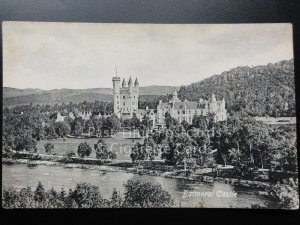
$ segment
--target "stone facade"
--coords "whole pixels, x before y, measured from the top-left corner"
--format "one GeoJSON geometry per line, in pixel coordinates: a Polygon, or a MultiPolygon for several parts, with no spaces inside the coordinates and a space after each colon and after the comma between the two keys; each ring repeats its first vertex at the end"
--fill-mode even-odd
{"type": "Polygon", "coordinates": [[[164,116],[167,111],[171,116],[180,122],[186,121],[191,124],[194,115],[201,115],[206,116],[210,113],[214,114],[214,118],[215,122],[227,120],[227,112],[225,106],[225,102],[224,98],[221,100],[216,100],[216,99],[213,93],[209,101],[200,98],[198,102],[185,100],[183,102],[178,99],[176,90],[175,92],[174,90],[172,99],[169,100],[169,102],[165,102],[159,101],[157,108],[156,124],[159,124],[163,126],[164,122],[164,116]]]}

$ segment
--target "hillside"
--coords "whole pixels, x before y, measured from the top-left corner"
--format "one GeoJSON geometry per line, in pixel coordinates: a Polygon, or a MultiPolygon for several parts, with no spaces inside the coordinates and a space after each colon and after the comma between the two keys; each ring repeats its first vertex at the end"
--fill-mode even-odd
{"type": "MultiPolygon", "coordinates": [[[[19,105],[30,104],[30,103],[37,104],[47,104],[51,105],[71,102],[75,103],[79,103],[85,101],[92,102],[96,100],[103,101],[112,101],[112,88],[104,88],[82,89],[56,89],[52,90],[30,89],[21,89],[5,87],[3,89],[3,106],[11,107],[19,105]]],[[[140,87],[140,95],[142,100],[144,95],[148,99],[166,95],[170,93],[174,90],[178,89],[178,87],[166,86],[146,86],[144,87],[140,87]]]]}
{"type": "Polygon", "coordinates": [[[199,82],[186,86],[181,86],[178,95],[181,99],[185,99],[197,101],[200,98],[204,98],[208,99],[212,93],[215,93],[216,97],[219,98],[225,97],[228,112],[232,114],[236,112],[247,114],[253,116],[295,116],[295,92],[294,63],[292,59],[262,66],[248,67],[249,66],[238,67],[218,75],[214,75],[199,82]],[[283,109],[286,101],[288,104],[288,110],[283,109]]]}

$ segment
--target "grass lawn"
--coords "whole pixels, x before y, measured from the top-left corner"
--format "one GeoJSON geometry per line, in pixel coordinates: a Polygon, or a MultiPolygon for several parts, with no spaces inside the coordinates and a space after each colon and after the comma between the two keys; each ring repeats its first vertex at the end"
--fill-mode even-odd
{"type": "MultiPolygon", "coordinates": [[[[143,139],[139,137],[135,138],[130,137],[130,132],[121,132],[109,138],[103,138],[107,145],[108,149],[110,149],[117,153],[117,159],[122,160],[130,160],[130,156],[129,156],[131,149],[135,143],[139,142],[143,144],[143,139]]],[[[77,148],[79,144],[83,142],[87,142],[91,146],[92,150],[90,157],[92,158],[96,158],[96,156],[94,148],[94,144],[96,144],[98,140],[97,138],[84,139],[74,138],[65,138],[65,142],[63,139],[50,140],[50,141],[46,140],[42,140],[37,143],[37,153],[45,153],[44,144],[50,142],[54,144],[54,152],[58,155],[62,155],[68,151],[72,150],[77,153],[77,148]]]]}

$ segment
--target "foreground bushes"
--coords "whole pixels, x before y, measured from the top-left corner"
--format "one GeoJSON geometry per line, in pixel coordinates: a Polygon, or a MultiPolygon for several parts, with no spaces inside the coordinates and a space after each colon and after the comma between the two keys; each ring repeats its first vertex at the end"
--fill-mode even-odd
{"type": "Polygon", "coordinates": [[[148,182],[135,178],[133,178],[124,183],[125,191],[123,195],[114,190],[110,199],[104,199],[98,187],[87,183],[81,183],[77,184],[74,190],[70,189],[67,193],[63,188],[60,192],[52,188],[46,191],[40,181],[35,191],[33,191],[30,187],[24,188],[18,191],[14,188],[3,189],[2,194],[2,206],[5,208],[109,208],[132,207],[142,208],[145,207],[170,207],[174,205],[173,201],[171,198],[170,194],[162,189],[161,185],[148,182]]]}

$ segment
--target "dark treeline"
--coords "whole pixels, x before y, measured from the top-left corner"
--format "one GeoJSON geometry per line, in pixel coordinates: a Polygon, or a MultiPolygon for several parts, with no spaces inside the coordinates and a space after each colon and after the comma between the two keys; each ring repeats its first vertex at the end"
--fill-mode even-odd
{"type": "Polygon", "coordinates": [[[197,101],[201,98],[208,99],[213,92],[217,98],[225,97],[227,110],[231,114],[238,113],[242,115],[259,116],[271,116],[275,117],[286,116],[295,116],[295,88],[294,65],[293,59],[286,61],[281,61],[277,63],[263,66],[248,67],[248,66],[234,68],[219,75],[215,75],[202,81],[185,86],[181,86],[178,94],[179,98],[197,101]],[[287,103],[288,107],[289,108],[285,109],[285,104],[287,103]]]}
{"type": "Polygon", "coordinates": [[[19,191],[14,188],[4,188],[2,192],[2,206],[5,208],[124,208],[122,207],[131,208],[140,208],[163,207],[170,207],[175,205],[169,193],[162,189],[161,185],[159,184],[148,182],[135,178],[131,178],[124,185],[125,190],[124,194],[120,194],[115,189],[109,199],[105,199],[102,195],[98,187],[87,183],[80,183],[76,185],[75,190],[71,189],[67,192],[66,190],[57,191],[53,188],[46,190],[41,183],[38,184],[36,189],[32,191],[31,187],[23,188],[19,191]]]}

